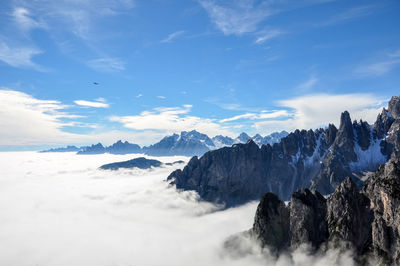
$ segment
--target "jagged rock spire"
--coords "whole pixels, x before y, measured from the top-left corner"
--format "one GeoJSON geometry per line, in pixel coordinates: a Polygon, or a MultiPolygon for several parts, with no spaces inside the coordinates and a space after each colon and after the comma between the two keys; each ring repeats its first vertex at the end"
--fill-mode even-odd
{"type": "Polygon", "coordinates": [[[400,119],[400,96],[393,96],[389,102],[388,106],[388,110],[391,115],[392,115],[394,119],[400,119]]]}

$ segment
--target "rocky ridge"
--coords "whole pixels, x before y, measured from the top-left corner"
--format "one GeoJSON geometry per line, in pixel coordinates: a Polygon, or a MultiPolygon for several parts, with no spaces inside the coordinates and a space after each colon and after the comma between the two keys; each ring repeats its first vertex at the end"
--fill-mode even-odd
{"type": "MultiPolygon", "coordinates": [[[[308,246],[311,252],[324,252],[331,248],[337,248],[343,251],[352,250],[357,264],[364,265],[373,258],[376,265],[400,265],[400,158],[396,155],[386,163],[380,166],[376,172],[369,177],[361,191],[351,178],[346,178],[326,200],[319,192],[313,192],[308,189],[303,189],[296,192],[291,196],[290,202],[287,206],[274,193],[267,193],[263,195],[257,209],[252,229],[242,234],[248,235],[259,242],[262,247],[266,247],[277,254],[286,251],[294,250],[304,245],[308,246]]],[[[229,242],[238,241],[238,238],[230,238],[225,246],[236,246],[229,242]]]]}
{"type": "Polygon", "coordinates": [[[217,149],[222,147],[231,146],[236,143],[244,143],[249,139],[254,139],[259,146],[268,143],[272,144],[279,141],[283,137],[289,135],[286,131],[271,133],[273,134],[263,137],[258,134],[251,138],[246,133],[242,133],[235,139],[225,136],[220,135],[210,138],[206,135],[193,130],[194,131],[183,131],[179,134],[175,134],[165,137],[158,142],[152,145],[143,147],[143,148],[136,144],[129,143],[128,141],[123,142],[120,140],[110,146],[104,146],[100,143],[93,145],[78,148],[74,146],[69,146],[66,148],[59,148],[47,150],[41,152],[58,152],[75,151],[79,154],[83,154],[87,155],[108,153],[113,154],[136,154],[140,153],[155,156],[173,156],[177,155],[188,156],[200,156],[208,151],[217,149]]]}
{"type": "Polygon", "coordinates": [[[288,200],[295,191],[302,188],[308,188],[318,191],[323,194],[330,194],[346,177],[350,177],[359,187],[363,184],[364,173],[368,171],[375,171],[379,165],[385,162],[395,153],[400,150],[400,97],[395,96],[390,100],[388,109],[384,108],[378,116],[373,126],[364,121],[351,121],[350,114],[346,111],[341,114],[340,125],[338,129],[332,124],[323,129],[311,130],[298,130],[281,139],[279,143],[263,145],[259,147],[252,139],[245,144],[235,144],[231,147],[226,147],[205,153],[201,158],[193,157],[183,170],[175,170],[167,179],[179,189],[197,191],[202,199],[219,203],[225,203],[227,207],[257,199],[266,192],[274,193],[284,200],[288,200]]]}

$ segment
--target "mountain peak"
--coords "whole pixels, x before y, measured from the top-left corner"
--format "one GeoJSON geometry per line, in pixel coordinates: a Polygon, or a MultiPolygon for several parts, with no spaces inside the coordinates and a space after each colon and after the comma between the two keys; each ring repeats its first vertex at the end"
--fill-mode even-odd
{"type": "Polygon", "coordinates": [[[400,96],[393,96],[389,102],[388,106],[388,110],[391,115],[392,115],[394,119],[400,119],[400,96]]]}
{"type": "Polygon", "coordinates": [[[252,138],[247,134],[244,132],[242,132],[237,138],[238,141],[244,143],[245,143],[250,139],[252,138]]]}
{"type": "Polygon", "coordinates": [[[344,111],[341,115],[340,121],[340,125],[339,130],[343,130],[347,128],[351,128],[352,126],[352,124],[349,112],[348,111],[344,111]]]}

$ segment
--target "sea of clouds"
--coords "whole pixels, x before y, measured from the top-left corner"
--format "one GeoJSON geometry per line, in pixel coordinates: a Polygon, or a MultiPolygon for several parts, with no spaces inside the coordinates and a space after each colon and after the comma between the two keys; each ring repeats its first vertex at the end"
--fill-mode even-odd
{"type": "MultiPolygon", "coordinates": [[[[240,207],[221,211],[213,204],[198,201],[198,195],[193,192],[179,192],[165,182],[169,173],[183,165],[168,166],[147,170],[131,170],[107,171],[98,169],[102,164],[131,159],[139,156],[103,154],[99,155],[78,155],[70,153],[2,152],[0,156],[0,265],[54,266],[131,266],[162,265],[300,265],[353,265],[350,254],[343,254],[333,251],[323,256],[312,256],[299,250],[275,259],[265,251],[260,250],[256,244],[247,239],[243,239],[244,249],[251,251],[244,254],[234,254],[224,248],[224,241],[231,235],[251,228],[258,202],[253,202],[240,207]]],[[[188,157],[156,157],[163,162],[172,162],[178,160],[188,161],[188,157]]]]}

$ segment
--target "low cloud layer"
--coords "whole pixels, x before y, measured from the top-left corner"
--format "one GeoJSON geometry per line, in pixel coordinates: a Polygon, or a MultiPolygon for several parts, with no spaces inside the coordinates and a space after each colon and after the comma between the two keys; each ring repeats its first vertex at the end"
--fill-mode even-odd
{"type": "MultiPolygon", "coordinates": [[[[132,158],[127,155],[104,155],[81,156],[70,153],[64,154],[44,154],[28,152],[18,153],[0,153],[0,160],[7,160],[8,166],[0,177],[0,206],[3,217],[0,221],[0,243],[2,250],[0,257],[0,265],[42,265],[75,266],[144,265],[227,265],[339,265],[350,260],[347,255],[333,254],[326,257],[314,257],[298,251],[292,254],[292,259],[286,256],[276,259],[261,251],[251,242],[243,242],[244,246],[252,246],[254,252],[243,256],[233,256],[222,247],[224,242],[230,235],[251,228],[257,203],[251,203],[244,206],[223,211],[216,211],[217,207],[209,203],[199,202],[197,194],[190,192],[178,192],[173,188],[168,186],[164,180],[174,168],[168,167],[148,171],[140,170],[126,170],[114,172],[97,170],[101,164],[132,158]]],[[[189,160],[183,157],[164,157],[163,161],[170,162],[180,159],[189,160]]]]}

